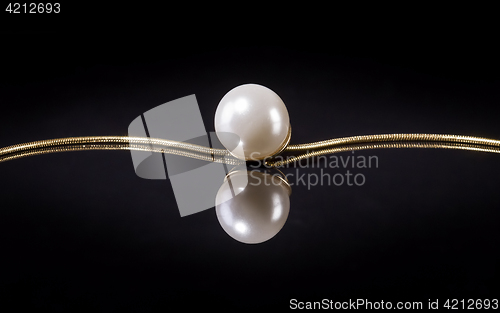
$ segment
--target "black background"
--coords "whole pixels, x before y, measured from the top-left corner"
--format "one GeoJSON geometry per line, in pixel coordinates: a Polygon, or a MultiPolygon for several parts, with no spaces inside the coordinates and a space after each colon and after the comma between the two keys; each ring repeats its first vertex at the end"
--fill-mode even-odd
{"type": "MultiPolygon", "coordinates": [[[[356,152],[356,155],[377,155],[379,168],[350,170],[366,175],[364,186],[293,186],[289,219],[280,233],[264,244],[246,245],[233,240],[222,230],[212,209],[180,219],[170,182],[145,180],[135,176],[129,152],[97,151],[43,155],[0,164],[0,308],[4,311],[28,309],[59,311],[141,312],[171,309],[180,304],[183,308],[288,309],[292,297],[302,301],[365,299],[373,301],[414,301],[498,298],[500,219],[498,191],[500,160],[497,154],[444,150],[405,149],[356,152]]],[[[494,23],[482,15],[487,7],[476,13],[450,13],[436,16],[418,15],[407,22],[405,13],[391,23],[384,18],[339,20],[342,11],[314,25],[300,15],[262,26],[262,21],[273,20],[273,13],[252,16],[250,20],[231,14],[199,20],[186,13],[173,22],[172,18],[180,12],[105,8],[100,11],[74,5],[58,16],[3,15],[0,86],[1,113],[0,146],[51,138],[98,135],[127,135],[128,124],[138,115],[158,105],[195,93],[208,131],[214,131],[213,118],[219,99],[232,88],[243,83],[257,83],[273,89],[287,104],[293,129],[291,143],[302,143],[344,136],[403,132],[464,134],[500,139],[498,124],[500,82],[494,23]],[[150,13],[155,26],[140,28],[150,13]]],[[[346,169],[324,169],[333,175],[346,169]]],[[[307,169],[300,173],[318,173],[319,169],[307,169]]]]}

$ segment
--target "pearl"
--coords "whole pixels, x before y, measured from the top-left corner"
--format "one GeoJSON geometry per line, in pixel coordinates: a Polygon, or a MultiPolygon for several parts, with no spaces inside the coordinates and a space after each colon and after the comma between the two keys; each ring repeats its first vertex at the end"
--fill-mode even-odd
{"type": "Polygon", "coordinates": [[[281,152],[286,146],[290,139],[291,128],[287,109],[283,101],[275,92],[268,88],[257,84],[245,84],[234,88],[224,95],[217,108],[215,115],[215,130],[221,143],[234,156],[243,160],[261,160],[281,152]],[[223,136],[224,132],[234,136],[223,136]]]}
{"type": "Polygon", "coordinates": [[[290,205],[289,197],[291,190],[288,184],[281,179],[272,175],[255,171],[250,172],[239,170],[229,173],[219,190],[216,196],[216,213],[218,220],[225,232],[237,241],[249,244],[254,244],[263,242],[268,240],[275,236],[283,227],[287,219],[289,213],[290,205]]]}

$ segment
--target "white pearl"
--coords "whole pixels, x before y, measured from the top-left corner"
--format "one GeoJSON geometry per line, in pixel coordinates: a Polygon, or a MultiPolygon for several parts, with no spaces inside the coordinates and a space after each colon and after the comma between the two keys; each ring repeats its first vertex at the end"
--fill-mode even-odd
{"type": "Polygon", "coordinates": [[[280,97],[269,88],[255,84],[245,84],[234,88],[224,95],[217,108],[215,115],[215,130],[222,144],[236,157],[243,160],[260,160],[278,153],[285,148],[289,141],[291,129],[288,112],[284,103],[280,97]],[[235,134],[232,136],[221,136],[222,133],[226,133],[235,134]]]}
{"type": "Polygon", "coordinates": [[[245,171],[230,172],[217,194],[216,199],[216,215],[222,227],[226,233],[236,240],[244,243],[251,244],[260,243],[268,240],[275,236],[283,227],[287,219],[289,213],[290,205],[289,197],[291,189],[280,179],[269,174],[254,171],[250,172],[245,171]]]}

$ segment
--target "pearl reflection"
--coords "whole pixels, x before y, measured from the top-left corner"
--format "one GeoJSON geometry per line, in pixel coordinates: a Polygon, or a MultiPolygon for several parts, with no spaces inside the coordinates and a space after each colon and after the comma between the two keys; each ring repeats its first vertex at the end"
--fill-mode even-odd
{"type": "Polygon", "coordinates": [[[271,216],[272,221],[278,221],[281,217],[283,213],[283,211],[281,205],[281,200],[279,196],[275,194],[273,194],[273,202],[274,208],[272,218],[271,216]]]}
{"type": "Polygon", "coordinates": [[[243,222],[239,221],[240,222],[235,223],[235,227],[236,231],[237,231],[241,234],[245,234],[246,233],[248,229],[247,224],[246,226],[243,222]]]}
{"type": "Polygon", "coordinates": [[[243,98],[240,98],[236,100],[234,104],[235,111],[240,114],[242,114],[249,109],[249,104],[247,99],[243,98]]]}
{"type": "Polygon", "coordinates": [[[275,236],[283,227],[288,217],[290,205],[289,198],[291,189],[287,183],[282,179],[270,174],[256,171],[237,170],[228,174],[217,194],[216,199],[216,215],[222,227],[226,233],[236,240],[245,243],[251,244],[260,243],[268,240],[275,236]]]}
{"type": "Polygon", "coordinates": [[[279,135],[279,134],[281,130],[281,125],[282,121],[280,115],[277,110],[278,109],[271,109],[269,112],[272,123],[272,134],[279,135]]]}

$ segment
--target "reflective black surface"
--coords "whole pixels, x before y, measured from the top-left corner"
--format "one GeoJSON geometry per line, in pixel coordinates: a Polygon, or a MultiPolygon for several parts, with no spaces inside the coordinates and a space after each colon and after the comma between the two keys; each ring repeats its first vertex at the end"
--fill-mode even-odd
{"type": "MultiPolygon", "coordinates": [[[[169,181],[142,180],[135,175],[129,151],[96,151],[38,156],[0,164],[0,248],[2,252],[0,275],[0,306],[59,311],[144,311],[173,309],[175,304],[188,307],[248,309],[266,308],[287,309],[292,298],[304,301],[367,299],[374,301],[423,301],[452,298],[498,298],[500,199],[498,195],[500,155],[463,151],[410,149],[355,152],[353,156],[378,157],[378,167],[302,168],[284,168],[283,173],[306,180],[313,175],[362,174],[366,181],[361,186],[342,184],[308,186],[296,180],[290,200],[290,212],[285,226],[273,239],[257,245],[245,245],[229,237],[220,226],[213,208],[181,219],[169,181]]],[[[369,44],[356,41],[335,45],[295,40],[284,45],[249,42],[218,41],[208,44],[195,40],[179,49],[137,35],[110,37],[102,35],[58,33],[52,36],[19,34],[5,36],[0,91],[3,118],[0,127],[0,146],[51,138],[93,135],[126,135],[128,124],[139,114],[165,102],[195,93],[208,131],[213,131],[213,118],[218,101],[230,89],[243,83],[258,83],[273,89],[287,104],[293,129],[291,143],[302,143],[343,136],[404,132],[464,134],[500,139],[498,123],[499,86],[497,53],[481,38],[453,35],[443,42],[438,35],[425,40],[418,36],[369,44]],[[463,43],[476,49],[461,49],[463,43]]]]}

